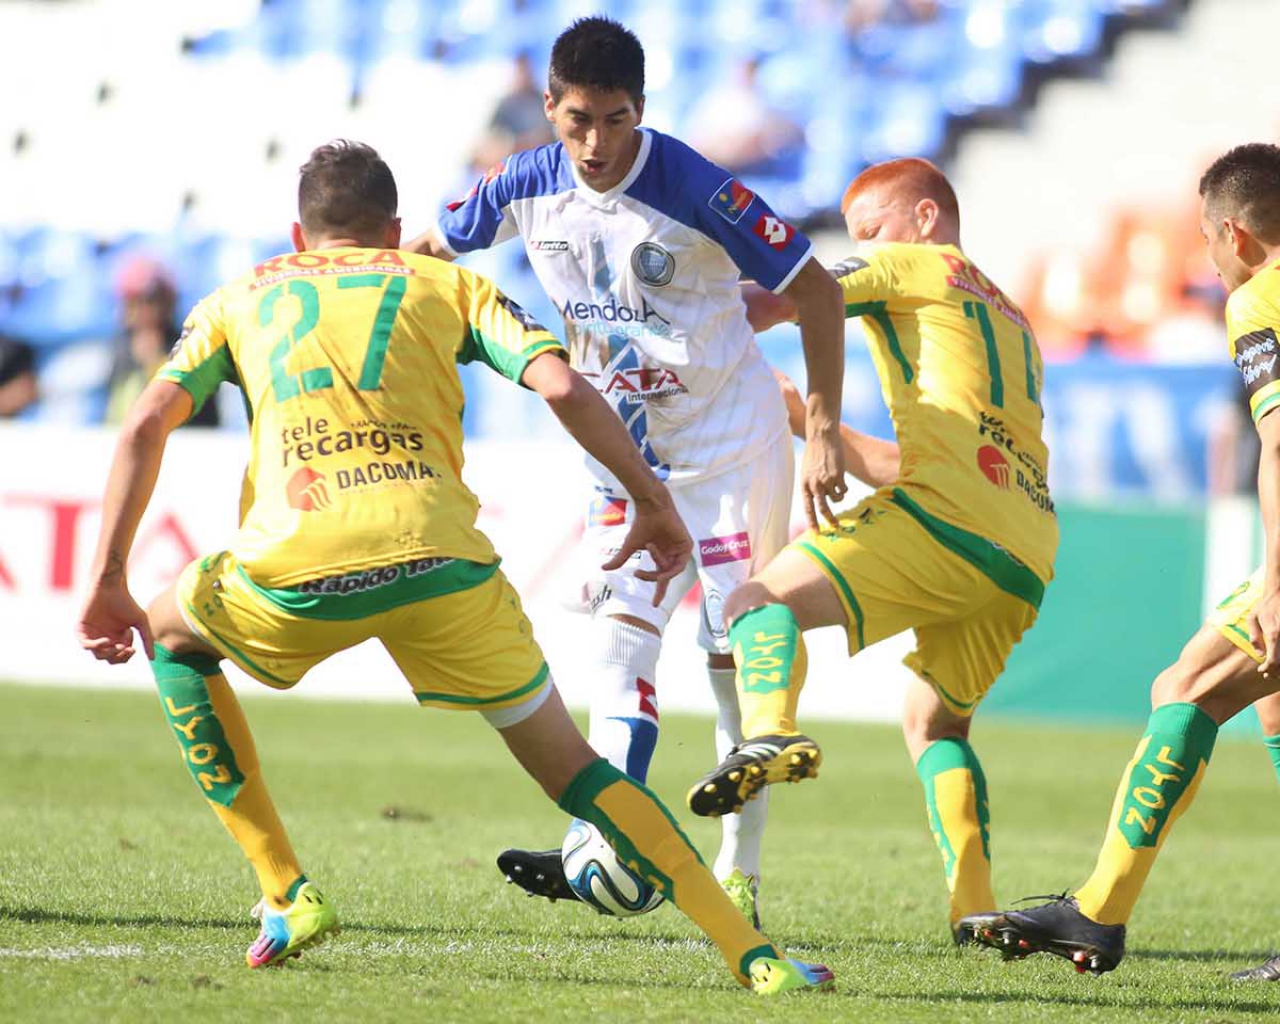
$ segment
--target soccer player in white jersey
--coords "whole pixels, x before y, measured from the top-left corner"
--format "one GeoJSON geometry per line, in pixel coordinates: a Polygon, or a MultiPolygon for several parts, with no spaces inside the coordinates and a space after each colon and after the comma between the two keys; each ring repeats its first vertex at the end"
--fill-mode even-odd
{"type": "MultiPolygon", "coordinates": [[[[675,606],[696,580],[703,586],[700,645],[708,652],[708,676],[719,707],[716,738],[720,757],[742,740],[732,657],[722,612],[724,597],[767,563],[787,542],[794,458],[782,395],[752,336],[738,282],[745,275],[796,304],[808,374],[807,439],[801,474],[807,512],[812,523],[845,493],[839,419],[843,366],[843,308],[839,286],[812,255],[812,244],[729,174],[672,137],[639,127],[644,109],[644,53],[636,36],[614,20],[593,16],[576,21],[553,44],[545,105],[559,142],[516,154],[490,170],[465,198],[446,207],[435,226],[410,246],[447,259],[521,235],[535,273],[562,314],[573,365],[592,381],[618,413],[655,473],[666,481],[695,540],[694,558],[655,607],[653,585],[637,577],[646,555],[587,582],[593,618],[586,650],[594,671],[589,742],[617,767],[644,781],[659,731],[655,673],[663,632],[675,606]]],[[[766,806],[763,799],[723,821],[723,841],[714,872],[750,917],[754,915],[766,806]]],[[[584,544],[615,550],[633,515],[626,493],[601,465],[591,463],[594,486],[584,544]]],[[[538,895],[570,898],[556,851],[511,850],[498,861],[507,875],[538,895]]],[[[820,754],[806,737],[787,737],[780,745],[779,758],[801,757],[815,771],[820,754]]]]}

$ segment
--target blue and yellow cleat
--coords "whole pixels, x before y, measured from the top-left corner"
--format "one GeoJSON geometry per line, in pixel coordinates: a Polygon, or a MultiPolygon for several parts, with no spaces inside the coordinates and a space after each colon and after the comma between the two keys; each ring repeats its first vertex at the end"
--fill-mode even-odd
{"type": "Polygon", "coordinates": [[[795,990],[832,991],[835,981],[833,972],[824,965],[812,964],[790,958],[782,959],[760,957],[751,962],[749,969],[752,992],[763,995],[776,995],[795,990]]]}
{"type": "Polygon", "coordinates": [[[292,904],[286,910],[276,910],[260,903],[261,929],[259,936],[246,952],[246,962],[250,969],[280,963],[289,958],[300,956],[303,950],[321,944],[330,934],[336,934],[340,931],[336,911],[323,897],[313,883],[305,882],[299,889],[292,904]]]}

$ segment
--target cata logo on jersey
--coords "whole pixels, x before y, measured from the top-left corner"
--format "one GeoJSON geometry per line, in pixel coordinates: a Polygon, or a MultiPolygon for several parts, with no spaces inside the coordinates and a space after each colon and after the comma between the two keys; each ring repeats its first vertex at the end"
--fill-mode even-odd
{"type": "Polygon", "coordinates": [[[771,247],[777,250],[783,250],[795,234],[795,229],[780,219],[770,214],[763,214],[753,227],[753,233],[764,240],[771,247]]]}

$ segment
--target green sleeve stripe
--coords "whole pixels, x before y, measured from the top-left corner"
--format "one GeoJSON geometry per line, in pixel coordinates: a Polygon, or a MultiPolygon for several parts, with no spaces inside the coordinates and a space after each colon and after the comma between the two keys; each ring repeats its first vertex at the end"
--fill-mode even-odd
{"type": "Polygon", "coordinates": [[[865,647],[864,632],[864,618],[863,613],[845,577],[827,557],[816,547],[806,542],[800,541],[796,544],[823,568],[828,576],[836,583],[846,602],[854,614],[859,651],[865,647]]]}
{"type": "Polygon", "coordinates": [[[491,339],[478,327],[471,325],[469,333],[458,355],[458,363],[468,363],[477,359],[492,369],[518,384],[530,360],[548,351],[564,351],[563,346],[553,335],[541,332],[531,335],[535,339],[520,350],[513,350],[491,339]]]}
{"type": "Polygon", "coordinates": [[[239,379],[228,346],[224,343],[206,360],[187,371],[170,366],[164,367],[156,373],[155,380],[166,380],[179,385],[192,396],[194,415],[217,390],[219,385],[224,382],[239,384],[239,379]]]}
{"type": "Polygon", "coordinates": [[[1255,423],[1261,420],[1280,400],[1280,380],[1267,386],[1252,397],[1251,402],[1251,414],[1255,423]]]}
{"type": "Polygon", "coordinates": [[[882,301],[845,304],[845,319],[856,317],[868,317],[874,321],[884,336],[891,354],[900,366],[906,383],[910,384],[914,378],[914,371],[903,350],[895,327],[886,310],[886,303],[882,301]]]}

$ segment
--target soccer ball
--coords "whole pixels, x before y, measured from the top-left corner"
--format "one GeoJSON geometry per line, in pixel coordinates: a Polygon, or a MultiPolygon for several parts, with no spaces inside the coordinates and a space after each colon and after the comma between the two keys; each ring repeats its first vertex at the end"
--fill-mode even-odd
{"type": "Polygon", "coordinates": [[[664,898],[657,890],[620,862],[615,853],[598,830],[587,822],[575,818],[566,835],[562,847],[562,862],[567,882],[580,899],[605,915],[623,917],[635,916],[651,912],[664,902],[664,898]]]}

